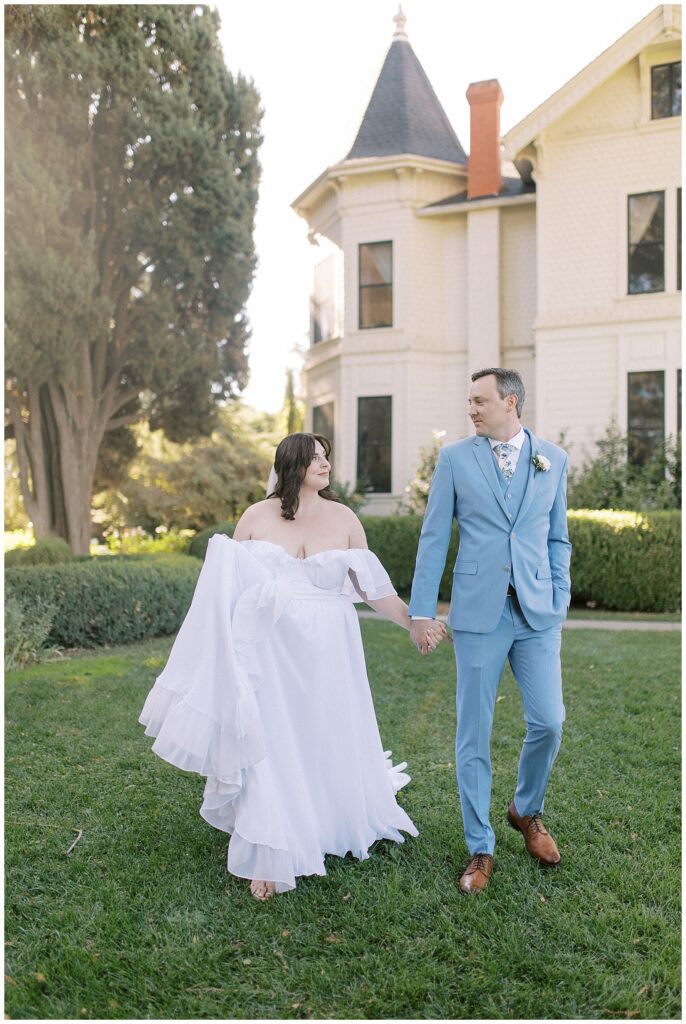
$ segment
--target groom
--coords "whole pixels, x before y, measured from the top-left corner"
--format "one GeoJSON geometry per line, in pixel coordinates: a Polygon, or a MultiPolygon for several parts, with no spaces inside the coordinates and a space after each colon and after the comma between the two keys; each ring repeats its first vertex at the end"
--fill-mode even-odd
{"type": "Polygon", "coordinates": [[[457,667],[457,720],[456,765],[465,837],[471,859],[458,884],[463,892],[478,892],[487,886],[492,871],[495,836],[489,820],[491,789],[490,736],[498,683],[507,658],[521,692],[527,730],[519,762],[517,787],[507,812],[508,824],[522,832],[527,851],[544,866],[561,862],[557,846],[541,821],[548,778],[560,744],[564,716],[560,662],[561,628],[570,602],[570,546],[566,520],[567,455],[559,447],[536,438],[519,423],[526,393],[518,371],[490,367],[472,374],[468,410],[477,434],[442,448],[432,480],[418,551],[410,604],[411,636],[422,655],[432,650],[431,631],[453,520],[457,517],[460,545],[454,571],[449,623],[452,628],[457,667]]]}

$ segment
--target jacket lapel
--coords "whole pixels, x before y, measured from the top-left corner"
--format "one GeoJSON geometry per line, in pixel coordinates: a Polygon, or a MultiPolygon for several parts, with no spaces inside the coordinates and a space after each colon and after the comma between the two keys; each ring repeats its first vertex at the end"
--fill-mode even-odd
{"type": "Polygon", "coordinates": [[[536,470],[533,461],[534,456],[538,453],[538,442],[534,435],[526,428],[524,428],[529,437],[530,445],[530,457],[528,471],[528,476],[525,490],[518,514],[515,520],[515,524],[519,522],[526,513],[532,502],[537,490],[536,470]]]}
{"type": "Polygon", "coordinates": [[[480,468],[496,499],[506,517],[508,517],[508,511],[500,484],[497,475],[498,471],[496,467],[490,444],[487,438],[478,436],[473,439],[473,451],[480,468]]]}

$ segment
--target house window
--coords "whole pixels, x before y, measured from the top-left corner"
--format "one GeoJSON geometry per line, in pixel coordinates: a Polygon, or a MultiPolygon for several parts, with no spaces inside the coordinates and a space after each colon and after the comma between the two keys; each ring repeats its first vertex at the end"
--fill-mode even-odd
{"type": "Polygon", "coordinates": [[[628,373],[628,454],[629,462],[636,465],[643,465],[649,463],[657,451],[664,444],[665,384],[665,371],[648,371],[628,373]]]}
{"type": "Polygon", "coordinates": [[[637,294],[664,291],[665,286],[664,269],[664,231],[665,227],[664,206],[664,191],[632,195],[628,196],[628,294],[637,294]]]}
{"type": "Polygon", "coordinates": [[[392,241],[363,244],[359,245],[359,328],[392,327],[392,241]]]}
{"type": "Polygon", "coordinates": [[[358,399],[358,435],[357,478],[369,485],[372,492],[391,493],[391,447],[392,399],[389,395],[380,397],[366,397],[358,399]]]}
{"type": "Polygon", "coordinates": [[[677,432],[681,432],[682,426],[682,370],[678,368],[677,373],[677,432]]]}
{"type": "Polygon", "coordinates": [[[330,401],[321,405],[313,407],[312,426],[312,432],[324,436],[331,442],[332,448],[334,443],[334,401],[330,401]]]}
{"type": "Polygon", "coordinates": [[[651,68],[651,119],[659,119],[681,115],[681,61],[667,64],[658,65],[651,68]]]}
{"type": "Polygon", "coordinates": [[[682,239],[682,189],[678,187],[677,192],[677,290],[681,290],[681,261],[682,239]]]}
{"type": "Polygon", "coordinates": [[[329,340],[335,336],[336,328],[335,286],[336,276],[336,261],[333,254],[320,262],[315,268],[313,293],[310,300],[310,336],[312,345],[329,340]]]}

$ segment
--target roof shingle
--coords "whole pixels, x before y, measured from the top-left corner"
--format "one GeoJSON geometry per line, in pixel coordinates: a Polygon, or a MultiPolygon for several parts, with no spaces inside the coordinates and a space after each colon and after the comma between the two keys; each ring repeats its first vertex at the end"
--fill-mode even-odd
{"type": "Polygon", "coordinates": [[[481,200],[486,200],[496,198],[508,198],[536,192],[535,183],[525,183],[521,178],[504,177],[502,185],[497,195],[488,195],[476,197],[470,200],[466,190],[457,193],[427,205],[423,209],[431,209],[469,203],[477,203],[481,200]]]}
{"type": "Polygon", "coordinates": [[[404,153],[466,164],[467,157],[430,83],[409,42],[405,39],[395,39],[390,47],[354,143],[346,159],[392,156],[404,153]]]}

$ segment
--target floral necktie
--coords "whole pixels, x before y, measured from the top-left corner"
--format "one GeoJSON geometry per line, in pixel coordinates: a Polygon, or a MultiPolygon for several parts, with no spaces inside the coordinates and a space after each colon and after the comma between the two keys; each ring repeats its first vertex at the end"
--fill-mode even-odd
{"type": "Polygon", "coordinates": [[[499,443],[493,447],[493,451],[496,453],[500,470],[507,482],[511,480],[515,470],[515,466],[511,460],[511,453],[515,450],[516,446],[510,443],[499,443]]]}

